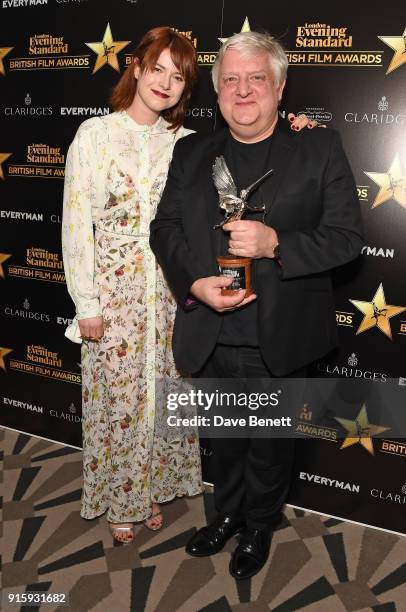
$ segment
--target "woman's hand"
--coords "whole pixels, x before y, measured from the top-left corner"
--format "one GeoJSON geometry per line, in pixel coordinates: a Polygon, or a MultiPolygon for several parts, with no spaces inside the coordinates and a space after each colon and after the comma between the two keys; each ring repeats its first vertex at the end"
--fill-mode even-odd
{"type": "Polygon", "coordinates": [[[302,115],[296,116],[292,113],[288,113],[288,120],[290,121],[292,130],[299,131],[305,127],[309,129],[313,129],[315,127],[320,127],[325,128],[327,125],[321,124],[314,120],[310,120],[306,115],[302,115]]]}
{"type": "Polygon", "coordinates": [[[87,341],[99,341],[102,337],[104,333],[103,317],[99,316],[79,320],[78,323],[82,340],[87,341]]]}

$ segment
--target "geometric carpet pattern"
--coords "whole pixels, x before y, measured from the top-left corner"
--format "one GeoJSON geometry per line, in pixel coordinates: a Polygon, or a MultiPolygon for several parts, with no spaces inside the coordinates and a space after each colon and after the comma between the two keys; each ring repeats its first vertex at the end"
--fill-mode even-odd
{"type": "Polygon", "coordinates": [[[235,582],[228,573],[229,557],[237,542],[231,540],[222,552],[212,557],[196,559],[185,555],[184,545],[194,532],[214,516],[211,490],[198,497],[178,500],[164,505],[165,528],[155,533],[137,525],[134,543],[126,546],[113,542],[104,517],[88,521],[79,516],[82,465],[80,451],[48,441],[0,428],[2,452],[2,575],[4,610],[31,612],[38,610],[113,612],[117,611],[146,612],[289,612],[297,611],[316,612],[374,611],[379,612],[406,611],[406,538],[377,530],[287,507],[282,521],[273,536],[270,558],[261,572],[250,580],[235,582]],[[28,592],[69,593],[69,605],[47,604],[40,607],[7,604],[7,594],[28,592]]]}

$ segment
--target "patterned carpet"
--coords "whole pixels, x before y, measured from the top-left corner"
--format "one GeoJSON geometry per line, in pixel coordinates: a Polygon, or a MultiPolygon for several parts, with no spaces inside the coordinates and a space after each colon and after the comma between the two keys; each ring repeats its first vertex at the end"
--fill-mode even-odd
{"type": "MultiPolygon", "coordinates": [[[[46,604],[40,610],[76,611],[191,612],[288,612],[299,610],[312,612],[359,611],[389,612],[406,610],[406,538],[286,507],[284,519],[273,538],[270,558],[264,569],[252,579],[237,584],[228,574],[229,555],[235,546],[234,540],[228,543],[225,551],[213,557],[198,559],[188,557],[182,548],[189,537],[213,515],[212,496],[209,490],[204,496],[170,503],[164,507],[166,529],[155,533],[138,526],[135,543],[127,546],[113,544],[104,518],[86,522],[79,515],[81,476],[81,453],[77,450],[0,428],[3,450],[3,594],[37,591],[48,593],[69,592],[70,605],[46,604]]],[[[3,610],[33,612],[40,608],[8,604],[6,598],[3,610]]]]}

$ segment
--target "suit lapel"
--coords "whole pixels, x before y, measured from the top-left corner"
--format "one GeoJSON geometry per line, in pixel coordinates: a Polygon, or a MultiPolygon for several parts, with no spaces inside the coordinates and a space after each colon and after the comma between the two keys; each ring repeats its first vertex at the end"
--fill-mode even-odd
{"type": "Polygon", "coordinates": [[[277,126],[274,132],[267,168],[273,168],[274,172],[261,186],[261,191],[264,195],[266,212],[264,216],[265,220],[277,203],[276,198],[278,191],[282,184],[285,178],[295,150],[297,145],[294,135],[284,121],[279,119],[277,126]]]}
{"type": "Polygon", "coordinates": [[[202,168],[202,179],[199,184],[202,185],[206,207],[207,226],[209,230],[211,250],[211,257],[215,258],[217,254],[217,247],[220,229],[214,230],[213,227],[218,221],[218,208],[219,196],[213,181],[212,172],[212,168],[216,157],[222,155],[227,141],[228,133],[228,129],[224,129],[213,136],[212,146],[203,161],[202,168]]]}

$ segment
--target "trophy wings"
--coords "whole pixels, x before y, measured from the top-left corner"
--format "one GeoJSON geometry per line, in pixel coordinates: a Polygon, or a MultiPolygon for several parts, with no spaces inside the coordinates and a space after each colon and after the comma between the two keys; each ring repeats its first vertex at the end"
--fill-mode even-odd
{"type": "Polygon", "coordinates": [[[215,162],[213,165],[213,179],[216,187],[220,195],[230,195],[237,196],[237,188],[227,166],[223,156],[215,158],[215,162]]]}

